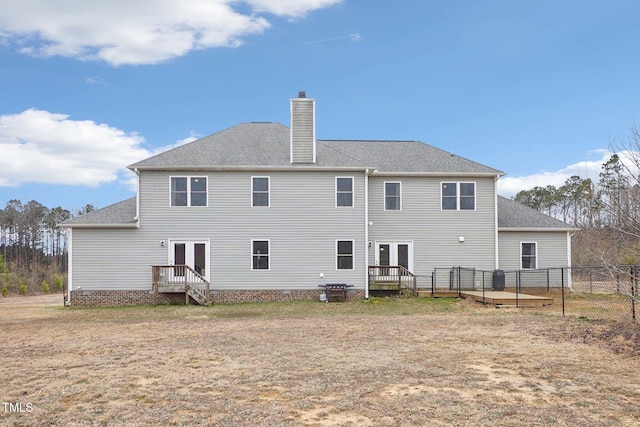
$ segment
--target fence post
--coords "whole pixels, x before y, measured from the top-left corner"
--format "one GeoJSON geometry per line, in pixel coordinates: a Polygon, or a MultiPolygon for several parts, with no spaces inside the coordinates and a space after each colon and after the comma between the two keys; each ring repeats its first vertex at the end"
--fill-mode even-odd
{"type": "Polygon", "coordinates": [[[633,281],[632,280],[631,289],[631,294],[632,314],[632,318],[635,323],[636,320],[636,312],[635,308],[636,292],[636,287],[633,281]]]}
{"type": "Polygon", "coordinates": [[[434,296],[435,292],[435,282],[436,270],[435,268],[431,275],[431,282],[432,297],[434,296]]]}
{"type": "Polygon", "coordinates": [[[547,280],[547,292],[550,292],[550,269],[548,269],[546,270],[547,280]]]}

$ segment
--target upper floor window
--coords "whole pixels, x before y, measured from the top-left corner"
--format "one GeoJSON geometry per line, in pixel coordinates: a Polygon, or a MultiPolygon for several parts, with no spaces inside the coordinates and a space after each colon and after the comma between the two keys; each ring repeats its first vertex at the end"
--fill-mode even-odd
{"type": "Polygon", "coordinates": [[[171,201],[171,206],[207,206],[207,177],[171,177],[171,193],[170,197],[171,201]]]}
{"type": "Polygon", "coordinates": [[[521,242],[521,269],[537,269],[537,242],[521,242]]]}
{"type": "Polygon", "coordinates": [[[353,177],[336,177],[336,206],[341,207],[353,207],[353,177]]]}
{"type": "Polygon", "coordinates": [[[401,182],[384,182],[385,197],[385,210],[401,210],[401,182]]]}
{"type": "Polygon", "coordinates": [[[475,210],[475,183],[471,182],[443,182],[441,190],[442,200],[442,210],[475,210]]]}
{"type": "Polygon", "coordinates": [[[252,206],[270,206],[270,181],[269,177],[252,177],[252,206]]]}

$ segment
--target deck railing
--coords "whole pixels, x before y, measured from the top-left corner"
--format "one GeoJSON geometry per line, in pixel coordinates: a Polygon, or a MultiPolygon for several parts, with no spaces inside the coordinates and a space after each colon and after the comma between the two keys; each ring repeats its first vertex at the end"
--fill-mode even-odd
{"type": "Polygon", "coordinates": [[[187,265],[154,265],[152,269],[154,300],[154,306],[157,302],[157,294],[165,292],[185,292],[185,303],[189,305],[189,296],[197,302],[202,305],[208,305],[210,301],[210,284],[208,280],[189,266],[187,265]]]}
{"type": "Polygon", "coordinates": [[[369,288],[371,290],[397,290],[401,293],[408,293],[414,296],[417,294],[417,285],[416,276],[405,267],[403,266],[368,266],[369,288]]]}

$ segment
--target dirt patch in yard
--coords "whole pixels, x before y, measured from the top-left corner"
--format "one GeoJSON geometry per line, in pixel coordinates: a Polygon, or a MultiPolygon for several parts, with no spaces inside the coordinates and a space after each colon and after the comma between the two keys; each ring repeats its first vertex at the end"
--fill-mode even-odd
{"type": "Polygon", "coordinates": [[[608,344],[620,335],[607,335],[610,324],[564,320],[556,314],[511,309],[498,309],[464,301],[416,299],[323,304],[315,302],[301,302],[195,307],[174,306],[103,309],[72,309],[62,307],[61,301],[10,304],[0,298],[0,402],[0,425],[83,425],[376,426],[418,425],[465,426],[491,425],[506,426],[631,426],[640,424],[640,358],[632,347],[618,353],[608,344]]]}

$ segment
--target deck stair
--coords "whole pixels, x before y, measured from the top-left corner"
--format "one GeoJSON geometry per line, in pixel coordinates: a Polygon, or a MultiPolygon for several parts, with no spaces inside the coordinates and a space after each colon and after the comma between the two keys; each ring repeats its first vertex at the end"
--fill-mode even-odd
{"type": "Polygon", "coordinates": [[[185,304],[189,304],[190,298],[198,304],[206,306],[210,304],[210,282],[204,277],[188,265],[157,265],[152,267],[153,282],[154,302],[155,306],[157,303],[157,295],[160,293],[172,293],[185,292],[185,304]]]}

